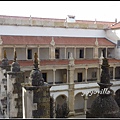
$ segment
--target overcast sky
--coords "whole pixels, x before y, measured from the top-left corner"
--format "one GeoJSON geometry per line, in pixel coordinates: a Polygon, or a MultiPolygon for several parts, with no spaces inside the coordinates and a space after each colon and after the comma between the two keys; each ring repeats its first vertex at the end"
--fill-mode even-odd
{"type": "Polygon", "coordinates": [[[68,16],[66,15],[75,15],[75,18],[78,20],[95,20],[95,19],[99,21],[115,21],[115,19],[116,17],[119,22],[120,20],[120,1],[0,1],[0,15],[20,16],[25,16],[29,17],[30,15],[33,17],[52,18],[57,18],[64,19],[68,16]]]}

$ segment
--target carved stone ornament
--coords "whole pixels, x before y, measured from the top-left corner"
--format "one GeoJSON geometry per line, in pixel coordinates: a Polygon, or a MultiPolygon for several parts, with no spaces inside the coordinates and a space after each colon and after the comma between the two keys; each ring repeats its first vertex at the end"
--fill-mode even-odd
{"type": "Polygon", "coordinates": [[[52,39],[50,43],[53,47],[55,44],[54,38],[52,36],[52,39]]]}

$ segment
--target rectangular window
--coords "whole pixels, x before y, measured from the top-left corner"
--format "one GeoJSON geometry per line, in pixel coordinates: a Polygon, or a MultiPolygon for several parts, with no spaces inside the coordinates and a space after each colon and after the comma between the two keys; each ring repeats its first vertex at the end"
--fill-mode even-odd
{"type": "Polygon", "coordinates": [[[70,56],[70,52],[68,52],[68,59],[70,56]]]}
{"type": "Polygon", "coordinates": [[[32,49],[28,49],[28,57],[26,58],[31,59],[32,59],[32,49]]]}
{"type": "Polygon", "coordinates": [[[42,73],[42,76],[44,80],[44,82],[47,82],[47,73],[42,73]]]}
{"type": "Polygon", "coordinates": [[[82,73],[78,73],[78,82],[82,82],[82,73]]]}
{"type": "Polygon", "coordinates": [[[79,58],[84,58],[84,53],[83,49],[80,49],[79,54],[79,58]]]}
{"type": "Polygon", "coordinates": [[[55,58],[58,59],[59,59],[60,50],[59,49],[55,49],[55,58]]]}

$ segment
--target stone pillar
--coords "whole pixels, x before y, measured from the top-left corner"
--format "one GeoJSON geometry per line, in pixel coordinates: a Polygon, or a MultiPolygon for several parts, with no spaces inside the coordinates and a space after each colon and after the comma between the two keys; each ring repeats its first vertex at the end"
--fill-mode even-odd
{"type": "Polygon", "coordinates": [[[24,83],[24,74],[21,70],[20,72],[8,72],[7,77],[7,83],[8,81],[7,89],[7,93],[9,96],[8,100],[9,104],[9,108],[8,106],[9,112],[8,110],[9,114],[8,112],[9,115],[9,118],[21,118],[23,117],[22,114],[23,116],[22,111],[22,88],[21,83],[24,83]]]}
{"type": "Polygon", "coordinates": [[[76,59],[76,47],[74,47],[74,59],[76,59]]]}
{"type": "Polygon", "coordinates": [[[74,108],[74,82],[73,84],[69,84],[68,97],[69,99],[68,100],[69,114],[68,116],[74,116],[75,113],[74,108]]]}
{"type": "Polygon", "coordinates": [[[115,80],[115,69],[116,67],[114,65],[113,70],[113,80],[115,80]]]}
{"type": "Polygon", "coordinates": [[[8,117],[11,118],[23,118],[22,103],[22,88],[21,83],[24,83],[24,72],[20,71],[20,67],[18,62],[16,60],[17,56],[16,54],[16,50],[15,53],[14,60],[11,66],[11,71],[7,73],[7,91],[8,99],[7,97],[8,105],[8,117]]]}
{"type": "Polygon", "coordinates": [[[84,47],[84,58],[86,58],[86,47],[84,47]]]}
{"type": "Polygon", "coordinates": [[[97,59],[98,59],[98,47],[95,47],[94,50],[94,58],[97,59]]]}
{"type": "Polygon", "coordinates": [[[97,82],[100,82],[100,75],[101,73],[100,72],[101,68],[99,66],[97,69],[97,82]]]}
{"type": "Polygon", "coordinates": [[[29,106],[27,108],[27,114],[29,115],[25,115],[29,118],[50,118],[50,88],[51,86],[45,82],[44,81],[43,77],[42,79],[42,74],[38,67],[38,58],[37,53],[35,53],[34,58],[34,69],[31,71],[29,79],[30,79],[29,85],[24,85],[25,88],[28,93],[28,99],[26,104],[30,103],[29,104],[29,106]],[[30,113],[29,111],[30,109],[30,113]]]}
{"type": "Polygon", "coordinates": [[[27,113],[31,115],[27,115],[27,118],[50,118],[50,86],[46,85],[42,86],[25,86],[26,92],[27,90],[30,94],[30,90],[32,95],[31,99],[33,100],[27,99],[29,100],[28,102],[30,103],[29,101],[33,101],[32,102],[34,103],[30,104],[29,105],[33,105],[31,107],[29,106],[28,107],[27,113]],[[31,108],[31,109],[32,110],[30,114],[29,112],[29,108],[31,108]]]}
{"type": "Polygon", "coordinates": [[[56,102],[54,98],[53,108],[54,108],[53,112],[54,114],[53,118],[56,118],[56,114],[55,109],[56,105],[55,107],[56,103],[55,105],[56,102]]]}
{"type": "Polygon", "coordinates": [[[66,58],[66,46],[65,48],[65,60],[66,58]]]}
{"type": "Polygon", "coordinates": [[[74,116],[75,113],[74,108],[74,70],[75,70],[74,66],[70,66],[69,64],[68,69],[68,83],[69,87],[68,94],[68,105],[70,112],[69,111],[69,116],[74,116]]]}
{"type": "Polygon", "coordinates": [[[84,114],[86,114],[87,110],[87,102],[88,96],[86,95],[82,98],[84,98],[84,114]]]}
{"type": "Polygon", "coordinates": [[[67,70],[67,85],[68,83],[68,68],[67,70]]]}
{"type": "Polygon", "coordinates": [[[26,44],[26,60],[28,60],[28,56],[27,58],[28,54],[28,48],[26,44]]]}
{"type": "Polygon", "coordinates": [[[107,46],[106,48],[106,59],[107,57],[107,46]]]}
{"type": "Polygon", "coordinates": [[[39,45],[38,48],[38,62],[40,59],[40,54],[39,45]]]}
{"type": "Polygon", "coordinates": [[[74,84],[74,72],[75,68],[74,67],[70,67],[69,65],[68,70],[68,83],[70,84],[74,84]]]}
{"type": "Polygon", "coordinates": [[[55,73],[56,69],[53,69],[53,83],[55,86],[55,73]]]}
{"type": "Polygon", "coordinates": [[[0,82],[1,83],[0,87],[1,85],[0,89],[1,87],[0,92],[1,92],[0,101],[1,105],[0,103],[1,112],[3,113],[4,110],[4,116],[6,119],[7,115],[7,107],[6,109],[7,105],[7,72],[10,71],[11,66],[9,64],[6,53],[6,50],[4,50],[4,58],[2,60],[0,67],[0,77],[1,75],[0,82]]]}
{"type": "Polygon", "coordinates": [[[52,46],[50,48],[50,59],[55,59],[55,48],[56,47],[52,46]]]}
{"type": "Polygon", "coordinates": [[[85,81],[87,84],[87,73],[88,67],[86,67],[85,70],[85,81]]]}
{"type": "Polygon", "coordinates": [[[0,62],[2,59],[2,54],[3,48],[0,44],[0,62]]]}

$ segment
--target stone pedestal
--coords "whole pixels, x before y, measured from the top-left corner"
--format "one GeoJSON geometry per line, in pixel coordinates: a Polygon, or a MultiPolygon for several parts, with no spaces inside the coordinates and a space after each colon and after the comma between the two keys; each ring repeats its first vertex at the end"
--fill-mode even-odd
{"type": "Polygon", "coordinates": [[[8,72],[7,77],[7,99],[8,103],[7,108],[7,113],[9,118],[20,118],[24,117],[21,115],[23,114],[22,111],[23,111],[22,108],[22,88],[21,83],[24,83],[24,73],[22,72],[8,72]]]}
{"type": "Polygon", "coordinates": [[[26,91],[30,94],[31,97],[26,98],[29,100],[25,101],[28,103],[29,101],[29,107],[28,105],[26,109],[25,112],[26,110],[25,116],[26,114],[26,118],[50,118],[50,86],[46,85],[42,86],[25,86],[26,91]],[[29,113],[30,112],[31,110],[31,113],[29,113]],[[28,112],[29,114],[28,116],[28,112]],[[32,102],[34,103],[31,103],[32,102]]]}

